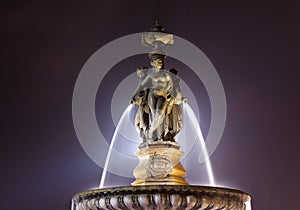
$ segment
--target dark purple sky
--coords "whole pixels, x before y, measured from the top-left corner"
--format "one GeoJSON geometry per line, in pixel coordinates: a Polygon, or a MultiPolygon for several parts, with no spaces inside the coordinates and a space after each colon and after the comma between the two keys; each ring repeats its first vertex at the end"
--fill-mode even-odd
{"type": "MultiPolygon", "coordinates": [[[[3,89],[2,106],[1,171],[1,209],[25,209],[62,210],[70,208],[70,200],[73,194],[97,186],[100,180],[101,170],[85,153],[81,147],[74,131],[72,119],[72,95],[76,79],[83,65],[92,54],[103,45],[122,36],[148,30],[157,18],[168,31],[192,42],[204,52],[215,66],[223,83],[228,103],[228,115],[226,127],[221,143],[211,158],[217,184],[224,183],[252,194],[254,210],[268,210],[299,209],[298,201],[300,185],[300,140],[299,136],[300,118],[299,58],[300,46],[300,2],[294,1],[260,1],[248,3],[241,1],[182,1],[100,1],[29,1],[11,2],[1,6],[1,76],[3,89]]],[[[143,65],[141,57],[129,59],[119,64],[121,70],[118,74],[112,70],[103,86],[103,90],[110,90],[116,87],[117,82],[133,71],[136,66],[143,65]]],[[[112,131],[111,118],[107,114],[108,105],[97,100],[99,117],[106,131],[105,135],[110,136],[112,131]]],[[[205,96],[202,84],[187,75],[199,101],[205,96]]],[[[205,98],[200,111],[206,120],[210,118],[210,108],[205,98]]],[[[206,134],[209,127],[209,120],[205,121],[202,126],[206,134]]]]}

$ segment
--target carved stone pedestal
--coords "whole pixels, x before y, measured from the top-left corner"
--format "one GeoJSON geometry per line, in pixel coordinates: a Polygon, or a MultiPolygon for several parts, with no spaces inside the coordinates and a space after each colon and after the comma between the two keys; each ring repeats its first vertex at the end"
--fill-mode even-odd
{"type": "Polygon", "coordinates": [[[150,142],[140,144],[139,151],[135,154],[139,159],[139,164],[134,170],[133,174],[136,179],[132,184],[133,186],[146,185],[188,185],[184,178],[186,175],[186,171],[183,167],[180,162],[180,157],[184,154],[179,148],[179,144],[175,142],[167,141],[152,141],[150,142]]]}

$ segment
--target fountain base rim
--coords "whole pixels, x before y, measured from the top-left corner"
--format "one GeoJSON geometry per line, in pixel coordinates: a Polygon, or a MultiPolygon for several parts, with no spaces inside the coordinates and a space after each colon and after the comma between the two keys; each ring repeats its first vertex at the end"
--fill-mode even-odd
{"type": "Polygon", "coordinates": [[[181,209],[189,209],[191,206],[193,209],[208,208],[206,209],[215,208],[237,210],[246,210],[245,202],[250,202],[251,196],[239,190],[219,187],[188,185],[148,185],[146,186],[129,186],[105,188],[87,191],[79,193],[73,196],[73,203],[77,206],[89,206],[92,210],[94,206],[101,209],[111,208],[109,207],[120,209],[138,209],[142,206],[154,206],[154,209],[159,209],[162,207],[167,205],[172,206],[179,205],[181,209]]]}

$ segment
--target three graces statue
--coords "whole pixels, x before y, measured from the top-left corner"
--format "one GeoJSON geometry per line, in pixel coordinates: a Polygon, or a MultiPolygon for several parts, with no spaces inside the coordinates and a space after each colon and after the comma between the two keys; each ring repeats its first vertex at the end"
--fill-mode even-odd
{"type": "Polygon", "coordinates": [[[139,131],[144,142],[161,140],[166,141],[175,141],[174,137],[179,132],[182,127],[182,114],[180,104],[186,101],[182,96],[176,69],[171,69],[167,71],[163,69],[165,56],[164,54],[150,53],[149,56],[151,60],[151,68],[147,68],[141,67],[137,69],[137,75],[140,79],[139,84],[132,97],[131,102],[133,104],[137,104],[138,108],[135,114],[134,124],[139,131]]]}

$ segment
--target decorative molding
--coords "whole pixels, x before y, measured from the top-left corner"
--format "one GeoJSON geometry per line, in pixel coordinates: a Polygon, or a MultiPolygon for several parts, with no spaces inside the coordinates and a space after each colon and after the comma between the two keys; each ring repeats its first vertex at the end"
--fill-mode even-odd
{"type": "Polygon", "coordinates": [[[78,194],[73,197],[74,210],[126,210],[159,209],[166,209],[175,210],[180,209],[184,210],[191,209],[201,209],[203,210],[208,209],[231,210],[246,210],[245,202],[250,201],[250,196],[247,194],[237,190],[223,188],[199,186],[159,185],[149,186],[137,186],[123,187],[109,188],[89,191],[78,194]]]}

